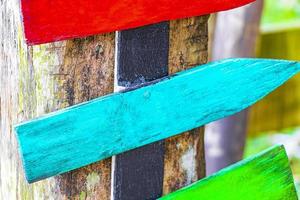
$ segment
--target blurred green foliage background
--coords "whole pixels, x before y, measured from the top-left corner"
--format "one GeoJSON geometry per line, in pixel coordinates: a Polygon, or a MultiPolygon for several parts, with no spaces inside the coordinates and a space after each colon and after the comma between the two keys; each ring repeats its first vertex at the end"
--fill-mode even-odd
{"type": "MultiPolygon", "coordinates": [[[[259,152],[277,143],[283,143],[287,150],[291,162],[291,166],[293,171],[295,180],[298,188],[298,193],[300,190],[300,105],[300,74],[292,79],[287,83],[251,108],[248,129],[248,138],[245,153],[245,157],[259,152]]],[[[263,15],[261,23],[261,35],[257,45],[257,57],[264,58],[269,58],[284,59],[300,61],[300,0],[265,0],[263,15]]]]}
{"type": "MultiPolygon", "coordinates": [[[[298,193],[300,190],[300,105],[300,76],[299,74],[287,83],[251,108],[250,113],[248,129],[248,138],[245,153],[245,157],[259,152],[275,144],[280,143],[285,144],[291,163],[296,183],[298,187],[298,193]]],[[[300,61],[300,0],[265,0],[262,20],[261,25],[261,35],[257,45],[257,57],[264,58],[286,59],[300,61]]]]}
{"type": "Polygon", "coordinates": [[[264,3],[264,13],[262,19],[262,26],[264,29],[273,26],[280,26],[287,27],[287,25],[295,26],[293,25],[299,26],[300,16],[300,0],[265,0],[264,3]]]}

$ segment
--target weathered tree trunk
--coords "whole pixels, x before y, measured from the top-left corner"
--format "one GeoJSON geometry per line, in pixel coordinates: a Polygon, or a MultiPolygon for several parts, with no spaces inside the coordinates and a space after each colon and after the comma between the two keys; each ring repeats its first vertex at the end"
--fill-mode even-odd
{"type": "Polygon", "coordinates": [[[30,119],[55,110],[89,100],[96,97],[113,92],[114,60],[114,34],[107,34],[80,39],[66,41],[31,47],[27,47],[24,43],[18,9],[18,1],[4,1],[2,11],[1,41],[5,41],[4,48],[0,55],[4,56],[1,68],[1,113],[2,117],[1,136],[1,178],[1,199],[97,199],[109,199],[110,195],[111,163],[110,159],[96,163],[86,167],[30,185],[24,179],[21,164],[18,154],[16,141],[12,126],[18,122],[30,119]]]}
{"type": "MultiPolygon", "coordinates": [[[[167,139],[165,143],[165,158],[164,181],[163,193],[166,194],[190,184],[205,176],[204,138],[204,128],[198,128],[184,134],[167,139]]],[[[196,17],[187,19],[172,21],[170,23],[170,36],[169,59],[169,75],[197,65],[203,64],[207,62],[208,54],[207,50],[208,46],[208,27],[207,23],[209,16],[205,16],[201,17],[196,17]]]]}
{"type": "MultiPolygon", "coordinates": [[[[227,11],[217,14],[215,29],[214,40],[212,46],[212,60],[218,60],[227,58],[246,57],[255,57],[255,53],[256,41],[259,34],[259,28],[263,4],[263,0],[259,0],[254,3],[231,11],[227,11]]],[[[206,149],[207,174],[211,174],[225,167],[242,159],[246,136],[248,111],[246,110],[232,116],[212,123],[206,126],[205,136],[206,146],[205,151],[206,149]]]]}
{"type": "MultiPolygon", "coordinates": [[[[0,143],[0,199],[110,199],[111,189],[111,158],[68,173],[41,181],[30,185],[26,183],[17,148],[17,142],[12,127],[16,123],[30,119],[49,112],[113,92],[114,77],[115,33],[106,34],[30,47],[25,46],[19,9],[19,0],[3,0],[1,4],[0,36],[1,43],[0,50],[0,94],[1,126],[0,143]]],[[[199,129],[175,138],[167,139],[166,144],[164,178],[164,194],[191,183],[204,176],[204,154],[203,135],[199,129]]],[[[207,62],[207,16],[170,22],[170,39],[169,68],[171,73],[195,65],[207,62]]]]}

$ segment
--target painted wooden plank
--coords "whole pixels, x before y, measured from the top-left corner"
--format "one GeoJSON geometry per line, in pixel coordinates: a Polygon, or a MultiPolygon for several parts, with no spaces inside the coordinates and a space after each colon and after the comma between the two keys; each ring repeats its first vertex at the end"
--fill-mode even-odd
{"type": "Polygon", "coordinates": [[[229,167],[192,185],[182,189],[167,196],[161,198],[161,200],[184,200],[189,199],[222,200],[226,199],[235,200],[259,200],[257,199],[264,200],[270,199],[275,200],[296,200],[298,199],[295,186],[288,159],[285,150],[283,146],[276,146],[261,153],[229,167]]]}
{"type": "MultiPolygon", "coordinates": [[[[118,32],[117,37],[117,52],[116,56],[117,86],[130,87],[135,86],[150,81],[161,78],[168,75],[169,34],[169,22],[161,23],[130,30],[118,32]]],[[[162,196],[164,172],[164,142],[161,141],[138,148],[124,153],[117,156],[113,159],[114,164],[113,175],[113,200],[125,200],[156,199],[162,196]]]]}
{"type": "Polygon", "coordinates": [[[21,0],[25,33],[28,44],[37,44],[61,40],[69,38],[80,37],[107,32],[122,30],[169,20],[202,15],[223,10],[234,8],[255,1],[253,0],[190,0],[186,1],[178,0],[152,0],[151,2],[144,0],[137,1],[135,0],[103,0],[99,1],[93,0],[83,0],[79,1],[67,0],[21,0]]]}
{"type": "Polygon", "coordinates": [[[278,60],[240,59],[230,59],[211,63],[178,73],[162,80],[153,82],[149,85],[138,89],[132,89],[122,92],[109,95],[84,103],[58,111],[19,125],[15,127],[17,133],[25,171],[28,181],[32,182],[68,171],[135,148],[158,141],[233,114],[253,104],[278,87],[298,72],[300,67],[300,63],[278,60]]]}

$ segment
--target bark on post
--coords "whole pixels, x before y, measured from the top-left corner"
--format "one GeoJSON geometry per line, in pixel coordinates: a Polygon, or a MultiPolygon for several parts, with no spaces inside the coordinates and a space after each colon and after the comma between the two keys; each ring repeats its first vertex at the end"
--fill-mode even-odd
{"type": "MultiPolygon", "coordinates": [[[[167,139],[165,143],[165,158],[164,181],[163,193],[166,194],[190,184],[204,177],[205,175],[204,139],[204,128],[198,128],[186,133],[167,139]]],[[[184,70],[194,66],[206,63],[208,56],[208,27],[207,23],[209,16],[204,16],[200,17],[197,17],[180,20],[170,21],[170,36],[169,59],[169,74],[184,70]]]]}
{"type": "MultiPolygon", "coordinates": [[[[218,13],[216,21],[214,38],[212,48],[212,60],[218,60],[227,58],[246,57],[255,57],[255,53],[256,41],[259,34],[259,28],[263,4],[263,0],[259,0],[254,3],[234,10],[218,13]]],[[[246,136],[248,111],[246,110],[232,116],[212,123],[206,126],[205,136],[206,138],[206,151],[207,173],[211,174],[225,167],[242,159],[246,136]]]]}
{"type": "Polygon", "coordinates": [[[1,155],[0,199],[109,199],[110,195],[111,165],[110,159],[96,163],[87,167],[52,178],[29,185],[24,179],[20,160],[18,155],[16,139],[11,126],[18,122],[30,119],[43,114],[106,94],[113,92],[114,60],[114,33],[79,39],[65,41],[30,47],[25,46],[21,25],[21,19],[18,2],[5,0],[1,5],[1,41],[6,41],[1,47],[1,125],[1,133],[0,137],[1,143],[0,149],[1,155]]]}
{"type": "MultiPolygon", "coordinates": [[[[12,128],[13,124],[36,117],[49,112],[113,92],[113,87],[115,44],[115,33],[106,34],[80,39],[70,40],[31,47],[27,47],[24,42],[18,0],[5,0],[1,2],[0,39],[1,43],[0,50],[1,61],[0,72],[1,128],[0,141],[0,199],[110,199],[111,185],[111,158],[74,171],[29,185],[25,181],[17,149],[17,143],[12,128]]],[[[164,176],[164,193],[167,193],[192,182],[204,176],[204,158],[203,135],[200,129],[166,141],[166,146],[164,176]]],[[[172,21],[170,27],[170,47],[169,64],[171,73],[195,65],[207,62],[207,17],[196,17],[191,19],[172,21]]]]}

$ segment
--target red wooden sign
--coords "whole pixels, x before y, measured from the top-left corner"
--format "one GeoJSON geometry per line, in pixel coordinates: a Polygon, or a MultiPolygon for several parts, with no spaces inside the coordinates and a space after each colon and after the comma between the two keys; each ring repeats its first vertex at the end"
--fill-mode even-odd
{"type": "Polygon", "coordinates": [[[194,16],[197,16],[238,7],[254,1],[255,0],[21,0],[25,32],[27,43],[31,45],[56,41],[70,38],[74,38],[118,30],[122,30],[169,20],[194,16]]]}

